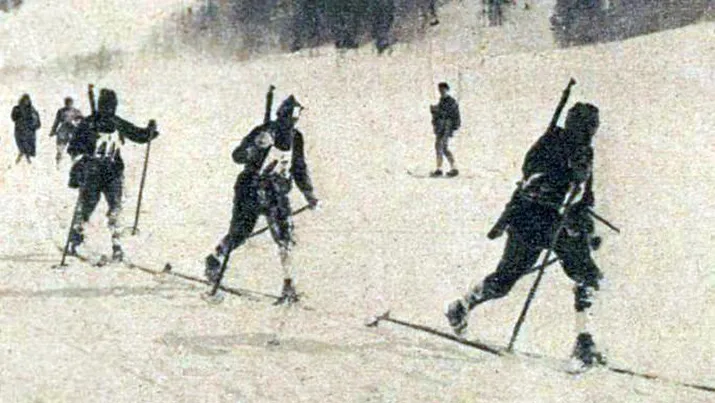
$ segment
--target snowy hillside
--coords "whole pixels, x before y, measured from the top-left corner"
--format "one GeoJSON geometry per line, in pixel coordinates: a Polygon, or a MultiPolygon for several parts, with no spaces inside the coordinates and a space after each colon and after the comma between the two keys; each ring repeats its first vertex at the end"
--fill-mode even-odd
{"type": "MultiPolygon", "coordinates": [[[[634,402],[709,402],[713,393],[599,370],[574,378],[554,369],[551,361],[489,355],[439,338],[386,323],[375,329],[364,327],[365,318],[391,309],[394,316],[448,331],[443,305],[495,268],[504,241],[488,241],[485,236],[512,192],[525,151],[544,129],[570,76],[578,80],[570,101],[591,101],[601,108],[602,125],[595,141],[596,210],[622,228],[621,236],[599,227],[605,243],[594,257],[608,279],[597,304],[596,336],[614,365],[684,382],[715,386],[715,279],[712,229],[715,225],[715,149],[709,136],[715,127],[715,42],[715,23],[702,24],[622,42],[554,51],[547,25],[529,24],[485,31],[484,36],[456,37],[446,21],[471,24],[458,2],[445,10],[438,30],[422,42],[398,46],[389,57],[379,57],[366,48],[340,55],[324,47],[315,58],[302,53],[238,62],[185,52],[162,58],[138,52],[163,12],[181,6],[178,2],[105,2],[73,1],[77,14],[61,13],[52,2],[31,2],[12,15],[0,15],[3,69],[0,133],[0,279],[0,402],[102,401],[259,402],[267,401],[634,402]],[[292,93],[307,107],[299,125],[306,135],[308,160],[323,210],[296,216],[298,287],[307,294],[302,308],[274,308],[268,300],[227,296],[223,304],[211,307],[198,297],[205,287],[171,277],[156,277],[121,265],[98,268],[73,261],[65,271],[51,271],[67,232],[77,192],[67,188],[69,162],[54,168],[54,140],[47,137],[55,111],[65,95],[74,95],[86,114],[86,83],[118,90],[120,115],[140,125],[156,118],[162,135],[153,145],[138,235],[124,240],[129,259],[160,271],[168,261],[177,272],[202,277],[204,259],[227,229],[237,167],[229,155],[245,133],[262,120],[266,88],[273,83],[280,99],[292,93]],[[455,180],[434,181],[407,176],[406,169],[425,173],[434,167],[429,105],[437,100],[436,82],[450,81],[461,104],[463,126],[453,145],[463,175],[455,180]],[[30,92],[43,120],[35,163],[14,165],[16,154],[9,111],[23,92],[30,92]],[[56,40],[63,32],[93,51],[116,40],[125,57],[102,72],[63,70],[56,60],[75,56],[74,48],[56,40]],[[22,48],[20,37],[53,39],[49,45],[22,48]],[[78,32],[82,14],[96,22],[94,31],[78,32]]],[[[566,359],[574,342],[571,284],[560,269],[549,268],[517,343],[517,349],[566,359]]],[[[272,294],[280,290],[282,274],[270,236],[255,238],[234,253],[226,284],[272,294]]],[[[520,281],[507,298],[478,308],[471,316],[469,336],[504,346],[534,277],[520,281]]],[[[132,225],[144,153],[142,146],[126,145],[124,225],[132,225]]],[[[102,200],[87,231],[89,249],[106,253],[110,246],[102,200]]],[[[305,203],[295,191],[293,208],[305,203]]]]}

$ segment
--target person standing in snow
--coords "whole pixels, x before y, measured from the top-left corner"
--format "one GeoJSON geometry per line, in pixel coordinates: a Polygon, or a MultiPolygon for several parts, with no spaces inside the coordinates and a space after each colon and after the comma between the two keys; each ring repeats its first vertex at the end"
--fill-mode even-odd
{"type": "Polygon", "coordinates": [[[36,153],[36,132],[41,126],[40,118],[38,112],[33,106],[29,94],[23,94],[18,103],[12,110],[11,117],[15,125],[14,135],[17,147],[19,152],[15,162],[19,163],[24,155],[28,163],[31,163],[31,157],[35,157],[36,153]]]}
{"type": "Polygon", "coordinates": [[[461,121],[458,103],[449,93],[450,89],[449,85],[445,82],[441,82],[438,86],[440,97],[439,104],[431,106],[432,122],[435,136],[436,165],[437,169],[431,173],[431,176],[438,177],[443,175],[442,167],[444,158],[446,157],[450,165],[451,170],[447,172],[447,176],[453,177],[458,175],[459,172],[456,167],[456,162],[452,153],[449,149],[449,141],[454,134],[461,127],[461,121]]]}

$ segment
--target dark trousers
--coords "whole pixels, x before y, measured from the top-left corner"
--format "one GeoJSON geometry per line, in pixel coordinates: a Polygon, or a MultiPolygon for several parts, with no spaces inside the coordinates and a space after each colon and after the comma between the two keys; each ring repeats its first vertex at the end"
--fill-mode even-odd
{"type": "Polygon", "coordinates": [[[83,226],[90,218],[97,206],[102,195],[103,195],[108,205],[108,226],[112,234],[112,245],[120,246],[120,233],[119,222],[122,205],[123,181],[123,174],[113,169],[110,164],[105,164],[98,161],[92,161],[87,164],[79,191],[79,207],[76,213],[74,230],[81,235],[83,230],[83,226]]]}
{"type": "MultiPolygon", "coordinates": [[[[536,263],[543,248],[531,245],[523,240],[516,234],[510,231],[502,257],[495,271],[487,276],[466,298],[471,308],[485,301],[506,296],[518,280],[531,271],[536,263]]],[[[590,255],[590,249],[587,234],[579,234],[571,237],[564,231],[556,244],[554,252],[561,262],[566,275],[576,283],[575,294],[575,307],[577,311],[582,311],[591,305],[589,289],[597,290],[602,274],[590,255]]]]}
{"type": "Polygon", "coordinates": [[[260,215],[265,215],[270,233],[275,243],[281,248],[290,249],[293,242],[293,226],[290,201],[288,195],[289,188],[269,180],[262,183],[252,175],[240,174],[234,188],[235,195],[233,205],[233,211],[228,233],[217,248],[217,252],[225,256],[231,251],[242,245],[250,236],[260,215]]]}
{"type": "Polygon", "coordinates": [[[24,155],[28,157],[35,157],[36,153],[36,134],[35,130],[23,129],[15,129],[15,139],[19,154],[24,155]]]}

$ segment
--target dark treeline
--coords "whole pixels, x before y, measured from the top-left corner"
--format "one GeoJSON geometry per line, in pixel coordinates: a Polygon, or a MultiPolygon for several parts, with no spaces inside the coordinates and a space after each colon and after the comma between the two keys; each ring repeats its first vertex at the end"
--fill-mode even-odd
{"type": "Polygon", "coordinates": [[[372,40],[379,51],[385,50],[394,40],[394,30],[396,21],[401,20],[405,23],[424,28],[428,20],[436,21],[436,0],[209,0],[193,17],[204,30],[215,30],[217,20],[225,25],[220,29],[231,30],[239,35],[242,42],[247,48],[254,50],[262,46],[278,44],[282,49],[293,51],[333,42],[337,48],[355,48],[372,40]]]}
{"type": "Polygon", "coordinates": [[[23,0],[0,0],[0,11],[7,12],[11,10],[12,9],[18,8],[22,4],[23,0]]]}
{"type": "Polygon", "coordinates": [[[556,40],[562,46],[567,46],[619,40],[669,29],[677,28],[703,20],[715,18],[715,0],[689,0],[667,1],[641,0],[579,0],[558,0],[551,21],[556,40]]]}
{"type": "MultiPolygon", "coordinates": [[[[373,41],[380,53],[397,40],[406,41],[422,34],[427,26],[437,24],[437,8],[450,0],[205,0],[197,10],[188,10],[189,34],[196,38],[204,36],[194,30],[205,31],[238,49],[253,52],[268,48],[292,51],[333,43],[337,48],[352,49],[373,41]]],[[[555,40],[561,47],[617,40],[683,26],[715,17],[715,0],[689,0],[667,1],[641,0],[557,0],[551,19],[555,40]]],[[[482,8],[490,13],[490,25],[500,26],[502,0],[482,0],[482,8]],[[497,21],[492,21],[491,12],[495,10],[497,21]]]]}

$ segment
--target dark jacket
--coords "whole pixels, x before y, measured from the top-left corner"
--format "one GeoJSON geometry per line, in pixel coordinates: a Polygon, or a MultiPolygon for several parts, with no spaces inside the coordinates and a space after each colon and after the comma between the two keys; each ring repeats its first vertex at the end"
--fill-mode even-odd
{"type": "Polygon", "coordinates": [[[74,132],[79,122],[81,122],[82,116],[81,112],[77,109],[73,107],[68,107],[66,106],[59,109],[56,114],[55,120],[50,132],[50,137],[57,135],[58,137],[58,141],[68,141],[74,132]]]}
{"type": "Polygon", "coordinates": [[[15,125],[14,134],[17,146],[20,153],[31,156],[35,156],[36,150],[36,130],[41,127],[40,117],[36,109],[31,105],[21,105],[13,106],[11,117],[15,125]]]}
{"type": "Polygon", "coordinates": [[[94,166],[90,169],[94,171],[100,170],[102,176],[108,179],[123,174],[124,164],[121,155],[121,147],[127,139],[137,143],[145,143],[156,137],[158,133],[147,128],[138,127],[116,115],[104,115],[96,113],[82,120],[75,132],[69,144],[67,151],[72,157],[82,156],[82,159],[75,163],[70,174],[70,187],[79,187],[83,180],[82,171],[89,166],[94,166]]]}
{"type": "Polygon", "coordinates": [[[308,200],[313,199],[313,186],[309,173],[305,156],[303,134],[295,129],[287,129],[274,121],[254,128],[241,142],[239,146],[234,149],[232,156],[235,163],[245,166],[240,176],[252,178],[254,183],[269,181],[273,184],[279,184],[282,193],[289,193],[293,180],[308,200]],[[266,165],[267,159],[272,151],[290,152],[290,168],[286,175],[281,176],[275,173],[274,166],[266,165]],[[259,148],[256,142],[257,138],[265,133],[275,137],[279,130],[292,130],[292,140],[289,145],[286,141],[280,142],[276,141],[275,145],[264,149],[259,148]]]}
{"type": "Polygon", "coordinates": [[[580,189],[569,211],[567,227],[572,233],[589,233],[593,231],[593,222],[586,210],[594,204],[592,168],[593,160],[593,148],[587,144],[575,144],[567,131],[558,127],[551,132],[544,134],[529,150],[522,166],[523,179],[512,200],[507,207],[508,223],[511,230],[525,240],[535,245],[545,247],[550,244],[552,235],[560,221],[560,209],[571,187],[576,186],[580,189]]]}
{"type": "Polygon", "coordinates": [[[439,103],[431,108],[432,116],[432,122],[435,134],[439,136],[450,136],[461,127],[461,120],[458,103],[455,99],[448,95],[441,97],[439,103]]]}

